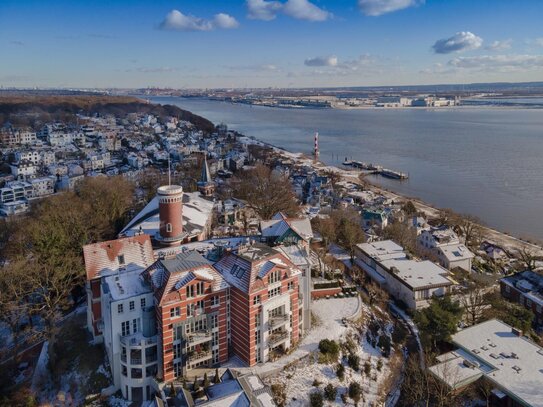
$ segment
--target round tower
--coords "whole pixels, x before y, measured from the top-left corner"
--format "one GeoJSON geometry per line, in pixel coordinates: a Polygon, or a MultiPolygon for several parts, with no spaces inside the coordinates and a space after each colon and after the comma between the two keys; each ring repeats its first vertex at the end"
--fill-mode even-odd
{"type": "Polygon", "coordinates": [[[183,220],[182,213],[183,205],[182,201],[183,195],[183,190],[181,186],[173,185],[163,186],[158,188],[157,193],[159,204],[159,230],[155,238],[164,245],[173,245],[178,243],[184,238],[183,227],[183,220]]]}

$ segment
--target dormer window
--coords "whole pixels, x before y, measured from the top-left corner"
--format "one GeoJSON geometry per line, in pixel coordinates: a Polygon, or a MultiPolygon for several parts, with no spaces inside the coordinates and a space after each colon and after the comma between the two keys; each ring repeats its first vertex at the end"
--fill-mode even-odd
{"type": "Polygon", "coordinates": [[[124,265],[125,263],[125,258],[123,254],[122,254],[118,256],[118,261],[119,265],[124,265]]]}
{"type": "Polygon", "coordinates": [[[278,282],[281,280],[281,272],[278,270],[271,272],[268,279],[268,283],[271,284],[278,282]]]}

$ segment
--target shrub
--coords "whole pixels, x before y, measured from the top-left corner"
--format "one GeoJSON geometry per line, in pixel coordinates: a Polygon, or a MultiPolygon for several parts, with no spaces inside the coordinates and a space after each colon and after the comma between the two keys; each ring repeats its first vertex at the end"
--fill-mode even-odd
{"type": "Polygon", "coordinates": [[[371,365],[370,361],[366,361],[364,364],[364,371],[365,375],[369,377],[371,373],[371,365]]]}
{"type": "Polygon", "coordinates": [[[199,385],[197,376],[195,376],[193,386],[193,391],[195,392],[199,390],[199,385]]]}
{"type": "Polygon", "coordinates": [[[204,373],[203,384],[204,389],[207,389],[210,385],[210,381],[208,377],[207,373],[208,372],[204,373]]]}
{"type": "Polygon", "coordinates": [[[349,396],[355,403],[355,405],[357,405],[361,398],[362,394],[362,390],[360,384],[357,382],[351,382],[349,385],[348,392],[349,396]]]}
{"type": "Polygon", "coordinates": [[[340,363],[339,363],[336,369],[336,373],[338,377],[341,381],[343,381],[345,376],[345,367],[340,363]]]}
{"type": "Polygon", "coordinates": [[[273,397],[274,402],[276,403],[278,407],[284,407],[286,403],[286,388],[284,384],[280,383],[275,383],[271,385],[271,389],[273,397]]]}
{"type": "Polygon", "coordinates": [[[388,357],[390,356],[391,347],[391,343],[390,338],[386,335],[381,335],[379,338],[378,343],[378,347],[381,349],[383,356],[388,357]]]}
{"type": "Polygon", "coordinates": [[[310,393],[310,406],[313,407],[323,407],[324,403],[324,401],[323,394],[320,391],[316,392],[310,393]]]}
{"type": "Polygon", "coordinates": [[[312,382],[312,386],[317,387],[318,387],[322,384],[318,379],[314,379],[313,384],[312,382]]]}
{"type": "Polygon", "coordinates": [[[220,383],[220,378],[218,368],[216,368],[214,380],[214,384],[216,384],[220,383]]]}
{"type": "Polygon", "coordinates": [[[334,401],[336,398],[337,394],[337,390],[330,382],[324,389],[324,395],[326,399],[330,401],[334,401]]]}
{"type": "Polygon", "coordinates": [[[335,341],[327,339],[324,339],[319,342],[319,351],[324,354],[337,355],[339,352],[339,346],[335,341]]]}
{"type": "Polygon", "coordinates": [[[382,359],[379,359],[377,363],[377,367],[376,365],[378,371],[380,372],[381,371],[383,366],[383,362],[382,359]]]}
{"type": "Polygon", "coordinates": [[[359,356],[354,354],[350,354],[348,357],[348,363],[351,368],[356,371],[359,371],[360,367],[360,358],[359,356]]]}

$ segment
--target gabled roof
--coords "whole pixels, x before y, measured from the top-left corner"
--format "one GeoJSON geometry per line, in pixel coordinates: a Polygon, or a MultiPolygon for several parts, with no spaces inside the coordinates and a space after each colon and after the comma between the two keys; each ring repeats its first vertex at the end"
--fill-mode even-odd
{"type": "Polygon", "coordinates": [[[238,249],[238,253],[230,252],[214,265],[228,283],[246,293],[250,293],[259,285],[258,281],[262,282],[267,275],[272,271],[277,270],[284,270],[290,276],[297,275],[302,272],[282,253],[267,246],[259,244],[254,244],[238,249]]]}
{"type": "Polygon", "coordinates": [[[93,244],[85,245],[83,249],[87,280],[91,280],[112,274],[122,269],[126,271],[138,270],[142,270],[150,266],[154,261],[153,251],[149,235],[142,234],[136,236],[117,239],[93,244]],[[123,264],[120,263],[124,260],[123,264]]]}
{"type": "Polygon", "coordinates": [[[174,259],[162,259],[158,260],[143,272],[143,276],[151,285],[154,291],[159,304],[161,304],[180,299],[178,293],[181,289],[192,281],[197,280],[211,282],[212,293],[228,288],[229,286],[225,279],[214,268],[204,257],[195,251],[189,252],[179,253],[174,259]]]}
{"type": "Polygon", "coordinates": [[[290,229],[291,229],[301,238],[307,241],[311,239],[313,236],[310,220],[307,218],[289,218],[280,212],[273,216],[271,220],[261,222],[260,225],[262,236],[267,237],[274,237],[278,238],[282,236],[290,229]]]}

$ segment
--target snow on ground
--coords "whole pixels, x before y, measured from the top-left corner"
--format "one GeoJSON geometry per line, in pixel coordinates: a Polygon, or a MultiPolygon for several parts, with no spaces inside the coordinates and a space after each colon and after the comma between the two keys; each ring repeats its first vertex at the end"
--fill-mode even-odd
{"type": "MultiPolygon", "coordinates": [[[[327,384],[332,384],[337,390],[337,395],[334,402],[324,401],[327,406],[344,405],[340,395],[347,393],[349,384],[354,381],[361,384],[365,406],[378,406],[384,396],[380,388],[390,375],[389,360],[382,356],[381,350],[373,346],[368,342],[367,327],[357,327],[355,323],[349,321],[345,327],[341,322],[341,315],[346,315],[341,310],[340,302],[335,300],[323,300],[315,302],[314,311],[321,318],[322,323],[308,334],[306,339],[310,343],[315,344],[314,351],[302,360],[289,364],[283,371],[268,379],[268,383],[279,383],[285,385],[287,398],[287,407],[304,407],[309,405],[309,394],[318,388],[313,385],[319,383],[318,387],[322,393],[327,384]],[[331,364],[319,363],[318,342],[324,338],[343,342],[350,337],[356,345],[356,353],[360,359],[360,371],[355,371],[349,367],[346,361],[347,354],[341,352],[338,361],[331,364]],[[337,377],[336,369],[340,360],[345,367],[345,376],[342,381],[337,377]],[[369,374],[365,371],[365,363],[370,365],[369,374]]],[[[368,307],[360,302],[362,312],[368,321],[371,313],[368,307]]],[[[386,323],[382,334],[391,334],[392,324],[386,323]]],[[[348,399],[348,403],[353,404],[352,400],[348,399]]]]}

